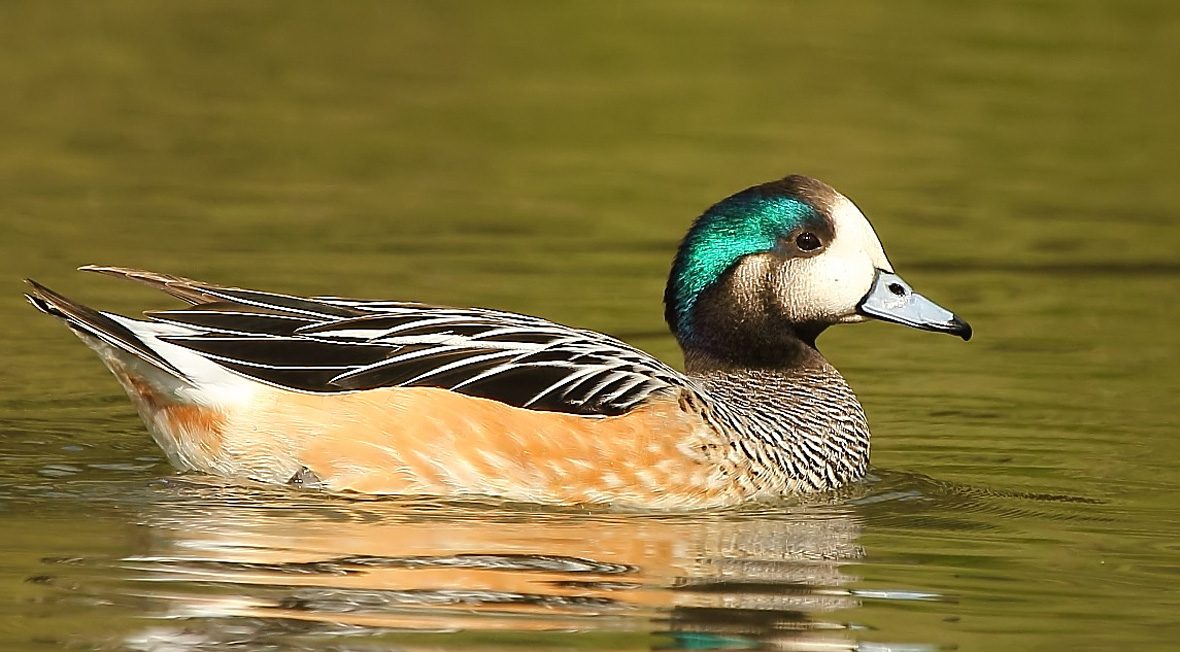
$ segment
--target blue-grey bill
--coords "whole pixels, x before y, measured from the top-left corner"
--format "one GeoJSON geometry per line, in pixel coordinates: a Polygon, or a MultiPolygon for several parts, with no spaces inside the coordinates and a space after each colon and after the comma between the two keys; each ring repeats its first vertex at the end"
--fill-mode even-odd
{"type": "Polygon", "coordinates": [[[972,328],[967,322],[923,296],[914,292],[910,286],[897,275],[883,270],[878,270],[872,287],[858,305],[858,311],[863,315],[924,330],[947,333],[960,336],[964,340],[969,340],[972,335],[972,328]]]}

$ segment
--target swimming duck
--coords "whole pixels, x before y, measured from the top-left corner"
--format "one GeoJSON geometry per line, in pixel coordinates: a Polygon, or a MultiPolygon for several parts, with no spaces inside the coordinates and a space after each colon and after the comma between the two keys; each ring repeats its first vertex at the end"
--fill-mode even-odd
{"type": "Polygon", "coordinates": [[[100,265],[80,268],[146,283],[191,305],[185,308],[146,312],[143,320],[90,309],[30,280],[28,299],[36,308],[61,319],[95,351],[128,393],[153,437],[176,468],[233,478],[373,494],[475,496],[555,504],[603,503],[638,508],[703,508],[831,490],[864,477],[869,459],[869,429],[861,406],[847,383],[816,347],[816,337],[830,325],[878,319],[970,339],[970,325],[916,292],[895,273],[871,225],[854,203],[820,180],[796,175],[744,189],[712,206],[695,221],[678,249],[665,292],[665,318],[684,353],[684,373],[613,337],[519,314],[479,308],[459,309],[404,302],[294,296],[210,284],[170,275],[100,265]]]}

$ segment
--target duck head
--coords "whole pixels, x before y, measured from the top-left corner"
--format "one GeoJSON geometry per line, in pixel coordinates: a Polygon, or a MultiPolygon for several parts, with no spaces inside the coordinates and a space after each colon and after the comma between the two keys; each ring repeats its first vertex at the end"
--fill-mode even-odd
{"type": "Polygon", "coordinates": [[[745,189],[715,204],[695,221],[679,248],[665,292],[666,320],[690,359],[697,354],[743,366],[777,366],[789,364],[803,352],[814,351],[815,338],[830,325],[877,319],[969,339],[972,331],[968,323],[913,290],[894,271],[872,226],[854,203],[823,182],[797,175],[745,189]]]}

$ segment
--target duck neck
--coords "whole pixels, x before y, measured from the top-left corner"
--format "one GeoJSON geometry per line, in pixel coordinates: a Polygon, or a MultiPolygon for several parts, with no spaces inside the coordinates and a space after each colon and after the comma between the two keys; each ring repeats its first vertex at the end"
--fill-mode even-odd
{"type": "Polygon", "coordinates": [[[805,491],[827,491],[862,478],[867,471],[869,458],[869,429],[863,410],[851,388],[840,374],[816,352],[819,364],[780,369],[739,369],[717,364],[702,364],[704,359],[696,358],[699,366],[689,373],[703,391],[706,405],[703,415],[721,437],[729,442],[729,449],[751,469],[760,493],[775,495],[805,491]]]}
{"type": "Polygon", "coordinates": [[[797,337],[792,331],[779,329],[772,338],[739,330],[747,339],[707,339],[685,347],[686,372],[704,391],[708,405],[707,412],[717,432],[728,440],[754,470],[767,492],[826,491],[864,476],[868,465],[869,431],[864,412],[850,386],[814,346],[814,338],[797,337]]]}
{"type": "MultiPolygon", "coordinates": [[[[668,321],[685,353],[687,370],[691,373],[704,373],[714,370],[754,369],[776,371],[831,368],[816,347],[815,341],[828,324],[787,321],[775,292],[769,285],[771,276],[765,268],[772,263],[764,256],[752,256],[745,259],[697,296],[686,308],[670,289],[665,294],[669,302],[668,321]]],[[[676,284],[670,280],[669,288],[676,284]]]]}
{"type": "Polygon", "coordinates": [[[814,345],[814,340],[807,340],[795,336],[791,333],[781,333],[769,338],[765,333],[757,334],[734,331],[719,337],[713,332],[711,337],[697,338],[683,344],[686,372],[690,375],[699,376],[755,370],[780,374],[789,374],[797,370],[835,371],[814,345]]]}

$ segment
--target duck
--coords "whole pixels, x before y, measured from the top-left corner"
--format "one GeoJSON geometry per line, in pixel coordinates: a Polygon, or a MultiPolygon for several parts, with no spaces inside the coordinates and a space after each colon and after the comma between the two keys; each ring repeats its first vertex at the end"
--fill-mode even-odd
{"type": "Polygon", "coordinates": [[[699,509],[780,500],[837,490],[867,475],[871,437],[864,410],[849,385],[817,348],[816,338],[830,326],[874,319],[971,339],[969,323],[923,296],[896,274],[871,224],[856,204],[822,181],[798,174],[743,189],[708,208],[693,223],[676,251],[664,296],[665,320],[684,354],[684,372],[609,335],[522,314],[483,308],[455,308],[403,301],[301,296],[210,284],[178,276],[113,266],[88,265],[79,269],[144,283],[188,305],[148,311],[139,319],[89,308],[29,279],[28,301],[39,310],[60,319],[93,350],[122,386],[170,463],[181,471],[337,493],[482,499],[561,505],[600,505],[645,509],[699,509]]]}

